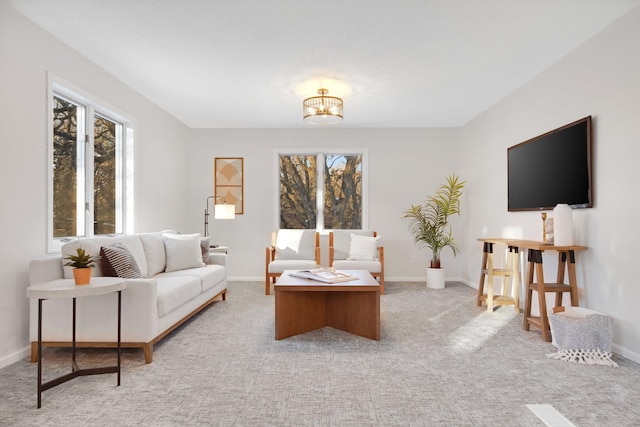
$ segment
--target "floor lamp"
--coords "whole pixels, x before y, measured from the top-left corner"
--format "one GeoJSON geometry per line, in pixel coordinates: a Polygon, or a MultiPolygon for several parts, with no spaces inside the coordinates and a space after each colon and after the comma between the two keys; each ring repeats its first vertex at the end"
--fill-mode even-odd
{"type": "Polygon", "coordinates": [[[208,224],[209,212],[208,208],[210,199],[222,199],[223,204],[218,204],[214,203],[214,219],[235,219],[235,205],[231,205],[226,203],[226,199],[222,196],[217,196],[213,195],[208,197],[207,197],[205,210],[204,213],[204,237],[207,237],[209,235],[208,230],[208,224]]]}

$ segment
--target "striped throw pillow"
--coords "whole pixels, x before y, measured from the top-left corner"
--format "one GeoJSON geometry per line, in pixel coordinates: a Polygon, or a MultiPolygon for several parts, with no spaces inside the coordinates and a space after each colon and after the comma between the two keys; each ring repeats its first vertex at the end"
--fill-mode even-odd
{"type": "Polygon", "coordinates": [[[102,272],[104,276],[112,276],[130,279],[142,277],[141,272],[137,264],[130,251],[121,243],[117,243],[109,247],[101,247],[100,251],[102,272]]]}

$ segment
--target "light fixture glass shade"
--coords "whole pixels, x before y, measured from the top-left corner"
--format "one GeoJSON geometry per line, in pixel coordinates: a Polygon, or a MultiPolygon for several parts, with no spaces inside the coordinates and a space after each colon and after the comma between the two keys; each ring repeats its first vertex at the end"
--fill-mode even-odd
{"type": "Polygon", "coordinates": [[[343,120],[343,101],[340,97],[326,96],[328,89],[318,89],[318,96],[308,98],[303,101],[303,118],[306,123],[318,125],[336,124],[343,120]]]}
{"type": "Polygon", "coordinates": [[[235,219],[235,205],[227,204],[214,204],[214,219],[235,219]]]}

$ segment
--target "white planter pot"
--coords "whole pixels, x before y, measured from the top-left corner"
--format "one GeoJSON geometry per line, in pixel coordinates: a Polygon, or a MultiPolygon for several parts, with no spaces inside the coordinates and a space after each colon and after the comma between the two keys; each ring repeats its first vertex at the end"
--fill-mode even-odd
{"type": "Polygon", "coordinates": [[[427,287],[433,289],[441,289],[445,288],[445,268],[434,268],[426,267],[426,279],[427,287]]]}

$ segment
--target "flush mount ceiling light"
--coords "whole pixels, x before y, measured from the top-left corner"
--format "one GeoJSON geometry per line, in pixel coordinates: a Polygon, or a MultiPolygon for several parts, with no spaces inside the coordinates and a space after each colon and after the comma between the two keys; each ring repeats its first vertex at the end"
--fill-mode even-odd
{"type": "Polygon", "coordinates": [[[343,120],[343,101],[341,98],[330,96],[325,96],[330,92],[326,89],[322,88],[317,91],[320,96],[316,96],[308,98],[303,101],[303,116],[306,123],[318,125],[336,124],[343,120]]]}

